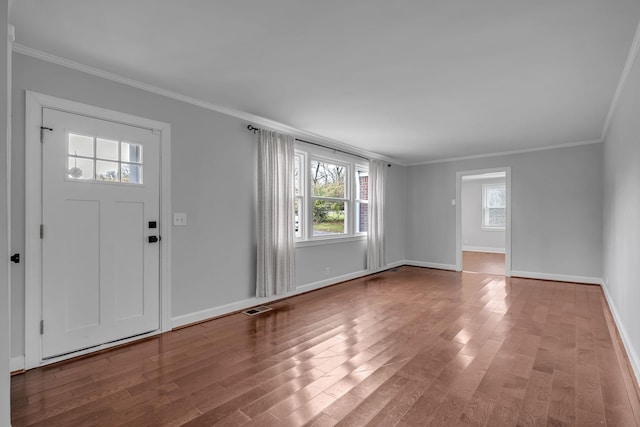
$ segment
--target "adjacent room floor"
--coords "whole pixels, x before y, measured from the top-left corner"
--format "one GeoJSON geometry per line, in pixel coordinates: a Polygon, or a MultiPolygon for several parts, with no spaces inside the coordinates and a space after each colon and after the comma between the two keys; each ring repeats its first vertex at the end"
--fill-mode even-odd
{"type": "Polygon", "coordinates": [[[273,304],[273,310],[253,317],[237,314],[185,328],[141,342],[73,361],[30,371],[12,378],[12,426],[38,425],[59,426],[86,425],[120,426],[169,425],[299,426],[304,425],[456,426],[575,425],[638,426],[639,401],[599,287],[408,267],[400,268],[305,294],[273,304]]]}
{"type": "Polygon", "coordinates": [[[471,272],[488,274],[501,275],[505,275],[505,254],[480,252],[463,251],[462,266],[462,270],[466,272],[471,272]]]}

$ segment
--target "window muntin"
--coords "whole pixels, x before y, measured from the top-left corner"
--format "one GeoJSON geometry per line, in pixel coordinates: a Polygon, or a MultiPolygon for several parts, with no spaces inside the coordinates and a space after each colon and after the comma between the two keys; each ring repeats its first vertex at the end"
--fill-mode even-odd
{"type": "Polygon", "coordinates": [[[483,184],[482,213],[482,228],[489,230],[504,230],[506,225],[506,187],[504,183],[498,183],[496,184],[483,184]]]}
{"type": "Polygon", "coordinates": [[[68,143],[67,164],[67,179],[74,181],[93,181],[119,183],[143,184],[142,145],[131,142],[100,138],[95,136],[68,133],[67,138],[68,143]]]}
{"type": "Polygon", "coordinates": [[[368,213],[367,209],[368,189],[363,190],[367,193],[363,198],[359,192],[362,186],[356,182],[358,176],[368,176],[367,168],[365,164],[356,163],[353,159],[342,155],[330,156],[313,149],[303,149],[297,146],[296,151],[294,171],[295,205],[295,236],[298,241],[308,241],[341,238],[365,234],[367,230],[368,213]],[[359,213],[363,213],[365,220],[354,217],[359,213]]]}

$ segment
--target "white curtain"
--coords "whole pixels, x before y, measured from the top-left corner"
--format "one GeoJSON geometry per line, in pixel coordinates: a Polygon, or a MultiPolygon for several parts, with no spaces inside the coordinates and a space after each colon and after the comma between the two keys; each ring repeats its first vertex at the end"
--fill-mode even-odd
{"type": "Polygon", "coordinates": [[[258,214],[257,223],[258,239],[256,297],[267,297],[284,294],[295,289],[294,255],[295,251],[294,208],[294,137],[267,130],[260,130],[258,156],[258,214]]]}
{"type": "Polygon", "coordinates": [[[370,160],[369,169],[369,179],[368,190],[369,204],[368,208],[369,212],[367,250],[367,265],[369,270],[376,270],[386,266],[384,221],[385,186],[387,167],[386,163],[376,160],[370,160]]]}

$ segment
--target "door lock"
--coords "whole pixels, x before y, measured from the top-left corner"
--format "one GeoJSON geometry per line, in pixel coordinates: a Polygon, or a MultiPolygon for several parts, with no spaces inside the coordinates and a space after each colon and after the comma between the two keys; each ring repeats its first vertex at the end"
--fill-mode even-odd
{"type": "Polygon", "coordinates": [[[149,243],[156,243],[161,240],[161,237],[159,236],[149,236],[148,239],[149,243]]]}

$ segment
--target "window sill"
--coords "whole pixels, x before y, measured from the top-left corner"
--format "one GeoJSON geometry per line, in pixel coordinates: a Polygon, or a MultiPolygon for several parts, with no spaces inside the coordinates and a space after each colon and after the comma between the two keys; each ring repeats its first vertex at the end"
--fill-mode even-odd
{"type": "Polygon", "coordinates": [[[482,231],[490,231],[503,232],[507,229],[504,227],[481,227],[482,231]]]}
{"type": "Polygon", "coordinates": [[[316,239],[312,240],[300,241],[296,241],[295,244],[296,248],[302,247],[306,247],[326,245],[364,241],[367,239],[367,234],[361,235],[355,235],[340,237],[336,237],[316,239]]]}

